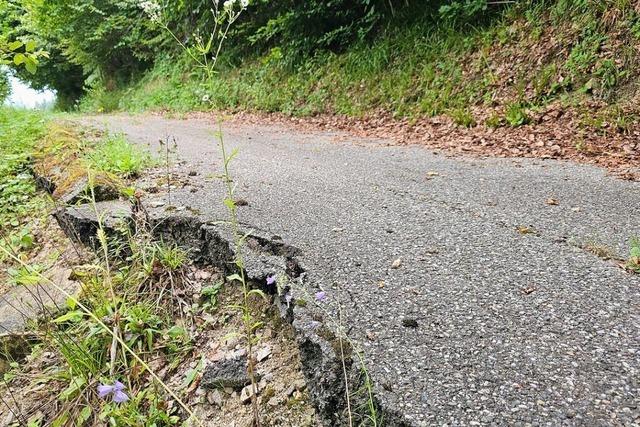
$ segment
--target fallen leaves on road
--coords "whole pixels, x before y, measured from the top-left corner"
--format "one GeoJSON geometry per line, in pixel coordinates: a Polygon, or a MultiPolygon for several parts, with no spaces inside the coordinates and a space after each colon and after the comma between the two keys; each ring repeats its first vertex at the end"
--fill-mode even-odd
{"type": "MultiPolygon", "coordinates": [[[[395,119],[390,113],[382,111],[373,112],[364,117],[351,117],[334,114],[322,114],[311,117],[293,117],[280,113],[255,113],[243,112],[232,114],[230,120],[244,124],[276,124],[288,126],[304,131],[343,131],[359,137],[387,140],[399,145],[417,144],[444,150],[446,154],[503,157],[523,157],[547,159],[563,159],[599,165],[606,168],[622,179],[640,180],[640,123],[635,124],[624,133],[618,132],[613,125],[597,129],[585,127],[583,117],[590,114],[596,115],[603,106],[594,101],[580,111],[567,109],[553,102],[531,119],[533,123],[517,127],[503,126],[495,128],[484,125],[469,128],[458,126],[447,116],[395,119]]],[[[473,114],[478,123],[483,123],[486,118],[503,112],[486,107],[473,107],[473,114]]],[[[219,113],[191,113],[196,117],[220,114],[219,113]]]]}

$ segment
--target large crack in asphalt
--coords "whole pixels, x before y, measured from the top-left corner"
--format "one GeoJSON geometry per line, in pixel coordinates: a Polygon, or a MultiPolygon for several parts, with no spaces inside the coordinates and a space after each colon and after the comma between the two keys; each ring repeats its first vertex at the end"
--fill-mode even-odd
{"type": "MultiPolygon", "coordinates": [[[[332,324],[343,307],[341,326],[364,352],[386,425],[483,424],[551,424],[574,423],[601,424],[614,417],[627,421],[635,419],[637,355],[637,280],[619,269],[567,244],[567,240],[595,238],[624,254],[629,235],[637,234],[638,185],[616,181],[591,168],[555,162],[449,159],[413,148],[336,143],[326,134],[303,135],[282,129],[232,125],[225,128],[225,139],[231,147],[242,149],[242,161],[234,165],[238,196],[248,202],[240,208],[242,230],[257,235],[246,244],[248,274],[261,282],[265,274],[280,274],[311,293],[325,290],[328,297],[321,309],[330,315],[323,319],[309,306],[283,306],[298,331],[309,332],[300,347],[308,349],[307,379],[333,392],[317,404],[326,424],[340,426],[341,364],[332,324]],[[549,197],[557,201],[557,207],[544,203],[549,197]],[[401,267],[392,266],[400,258],[401,267]]],[[[207,122],[171,120],[147,116],[137,123],[126,117],[103,118],[109,128],[125,132],[133,143],[147,146],[164,130],[179,135],[177,149],[178,163],[169,172],[152,170],[139,186],[150,191],[144,199],[155,225],[166,217],[185,228],[182,239],[193,242],[193,255],[211,263],[217,249],[224,269],[233,255],[229,230],[217,221],[227,216],[219,197],[224,190],[212,172],[220,167],[207,122]],[[170,196],[164,185],[168,172],[174,178],[170,196]],[[194,224],[183,224],[189,216],[196,216],[194,224]]],[[[347,376],[360,374],[358,366],[351,363],[347,376]]],[[[169,239],[174,232],[160,224],[169,239]]]]}
{"type": "MultiPolygon", "coordinates": [[[[352,409],[374,405],[380,419],[384,419],[387,425],[406,425],[395,411],[382,408],[375,396],[352,394],[364,386],[364,366],[347,342],[339,339],[333,326],[325,322],[324,316],[304,303],[287,301],[284,296],[291,286],[307,287],[305,271],[298,258],[303,251],[286,243],[279,236],[267,233],[257,234],[248,226],[246,242],[242,247],[247,280],[253,285],[261,288],[273,296],[282,318],[293,325],[300,353],[302,370],[306,378],[311,398],[323,423],[329,426],[348,425],[347,417],[360,416],[352,409]],[[278,293],[275,287],[265,286],[266,278],[274,274],[285,274],[288,285],[278,293]],[[351,414],[348,408],[346,393],[350,393],[351,414]]],[[[221,224],[213,225],[194,216],[169,215],[153,218],[146,215],[147,226],[155,240],[185,249],[195,264],[214,266],[226,273],[236,272],[234,236],[221,224]]],[[[97,250],[97,230],[101,227],[111,238],[123,238],[122,227],[133,231],[136,223],[135,212],[145,212],[144,206],[115,200],[57,208],[53,214],[69,238],[97,250]]],[[[355,304],[356,299],[349,293],[351,301],[355,304]]]]}

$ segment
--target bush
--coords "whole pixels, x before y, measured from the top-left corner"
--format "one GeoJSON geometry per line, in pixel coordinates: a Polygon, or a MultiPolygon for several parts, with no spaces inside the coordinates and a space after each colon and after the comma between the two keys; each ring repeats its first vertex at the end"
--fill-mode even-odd
{"type": "Polygon", "coordinates": [[[487,0],[455,0],[448,4],[441,6],[439,10],[440,16],[445,20],[454,23],[466,23],[474,19],[480,14],[486,12],[487,8],[487,0]]]}

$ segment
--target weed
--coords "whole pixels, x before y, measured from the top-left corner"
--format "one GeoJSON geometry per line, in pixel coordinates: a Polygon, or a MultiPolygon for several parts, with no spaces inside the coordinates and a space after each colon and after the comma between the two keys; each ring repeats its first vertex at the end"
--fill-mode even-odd
{"type": "Polygon", "coordinates": [[[640,238],[632,238],[631,241],[631,245],[630,249],[629,256],[625,265],[627,269],[631,271],[636,273],[640,273],[640,238]]]}
{"type": "Polygon", "coordinates": [[[108,137],[96,146],[95,150],[85,155],[90,168],[96,171],[116,174],[126,177],[132,177],[137,175],[145,168],[152,164],[151,158],[147,152],[129,143],[123,135],[113,135],[108,137]]]}
{"type": "Polygon", "coordinates": [[[89,88],[86,97],[85,95],[77,106],[78,110],[85,112],[92,112],[107,113],[115,111],[120,107],[120,102],[124,96],[124,91],[120,90],[108,89],[100,85],[96,85],[89,88]]]}
{"type": "Polygon", "coordinates": [[[218,294],[223,286],[223,282],[219,281],[211,285],[206,286],[202,288],[201,294],[202,308],[205,310],[211,311],[216,309],[218,302],[218,294]]]}
{"type": "Polygon", "coordinates": [[[60,378],[67,383],[67,388],[58,395],[62,410],[54,421],[54,425],[63,425],[70,420],[105,420],[114,425],[147,425],[154,420],[161,420],[171,425],[177,423],[181,417],[166,411],[160,411],[159,403],[165,398],[152,393],[153,388],[147,385],[148,377],[175,401],[193,421],[198,422],[179,396],[164,383],[147,364],[150,359],[164,352],[180,353],[189,348],[189,337],[185,330],[174,324],[171,310],[158,303],[155,295],[138,291],[142,283],[148,280],[144,260],[150,253],[153,260],[147,261],[175,275],[185,260],[184,252],[174,247],[155,245],[150,248],[143,242],[148,240],[144,235],[130,237],[143,241],[129,246],[137,249],[125,260],[109,260],[109,244],[100,221],[98,232],[100,246],[105,256],[82,276],[85,291],[81,300],[47,279],[39,271],[5,250],[5,254],[19,264],[24,271],[20,277],[32,277],[55,288],[67,296],[67,311],[40,324],[39,332],[45,344],[59,352],[67,367],[60,378]],[[132,399],[125,404],[97,401],[93,390],[96,383],[111,384],[114,378],[127,378],[123,386],[132,399]],[[73,403],[78,401],[93,402],[87,406],[79,407],[73,403]],[[141,386],[140,393],[134,393],[141,386]]]}
{"type": "Polygon", "coordinates": [[[236,306],[241,311],[244,328],[242,335],[246,344],[248,359],[248,375],[251,381],[252,392],[251,397],[255,427],[261,426],[257,398],[258,390],[255,370],[254,349],[259,340],[256,334],[263,322],[256,321],[252,312],[251,301],[253,297],[267,298],[260,289],[251,289],[245,275],[245,266],[243,254],[243,246],[248,235],[241,233],[240,226],[234,194],[236,189],[230,173],[230,163],[237,154],[237,149],[228,154],[225,147],[221,128],[221,125],[217,134],[222,155],[223,165],[223,172],[221,176],[226,188],[226,197],[223,201],[229,212],[229,223],[231,227],[234,239],[234,247],[235,257],[233,261],[238,272],[227,277],[228,282],[237,282],[241,285],[242,295],[242,302],[236,306]]]}
{"type": "Polygon", "coordinates": [[[28,268],[21,267],[15,268],[8,268],[7,271],[11,283],[15,285],[21,285],[25,286],[34,285],[41,283],[41,279],[40,278],[41,274],[44,270],[44,266],[37,264],[33,264],[28,268]]]}
{"type": "Polygon", "coordinates": [[[161,243],[155,245],[156,256],[159,263],[167,270],[172,272],[176,271],[185,265],[188,259],[186,251],[174,245],[167,246],[161,243]]]}
{"type": "MultiPolygon", "coordinates": [[[[34,293],[34,298],[44,316],[35,327],[42,346],[56,355],[58,367],[54,378],[58,393],[53,393],[56,412],[47,414],[52,425],[104,424],[129,426],[146,425],[173,425],[186,418],[199,423],[179,396],[161,380],[148,364],[153,358],[184,354],[191,350],[191,339],[185,328],[175,323],[187,324],[188,319],[175,319],[174,307],[183,312],[184,306],[179,297],[188,253],[177,247],[151,242],[143,224],[136,225],[136,234],[122,234],[130,241],[118,242],[108,239],[95,206],[95,193],[92,186],[89,194],[98,222],[97,239],[102,256],[75,273],[77,279],[83,281],[83,292],[78,296],[72,295],[64,288],[46,278],[43,266],[29,263],[15,249],[30,250],[35,243],[30,227],[17,227],[1,247],[2,259],[15,265],[7,270],[11,280],[33,294],[32,284],[45,284],[68,298],[66,306],[53,311],[34,293]],[[130,400],[125,403],[100,400],[95,391],[98,384],[112,384],[121,379],[123,388],[130,400]],[[128,257],[112,258],[113,250],[125,245],[129,248],[128,257]],[[162,304],[163,289],[168,289],[172,304],[162,304]],[[177,403],[170,411],[166,406],[167,397],[177,403]]],[[[97,148],[99,155],[91,151],[91,144],[83,145],[80,155],[103,170],[128,175],[144,167],[146,155],[126,149],[124,140],[119,138],[97,148]]],[[[13,140],[16,145],[2,144],[0,149],[12,149],[18,163],[26,162],[38,138],[44,136],[43,123],[31,121],[25,112],[23,139],[13,140]],[[39,132],[31,132],[34,125],[39,132]]],[[[56,138],[48,149],[48,156],[67,144],[56,138]]],[[[29,176],[25,192],[34,192],[33,177],[29,176]]],[[[23,215],[16,206],[6,217],[23,215]]],[[[32,417],[33,426],[44,419],[42,414],[32,417]]],[[[5,380],[10,382],[20,378],[10,374],[5,380]]],[[[69,151],[65,147],[57,153],[63,155],[69,151]]],[[[22,205],[28,205],[29,200],[21,200],[22,205]]],[[[18,420],[22,420],[22,414],[15,414],[18,420]]],[[[90,183],[93,172],[88,171],[90,183]]],[[[15,122],[6,126],[15,127],[15,122]]],[[[63,135],[59,127],[56,132],[63,135]]]]}
{"type": "Polygon", "coordinates": [[[544,100],[549,97],[555,94],[563,86],[557,82],[557,72],[558,72],[556,64],[552,63],[544,66],[534,77],[533,79],[534,99],[540,101],[544,100]]]}
{"type": "Polygon", "coordinates": [[[449,112],[449,114],[457,125],[469,128],[476,126],[476,122],[472,114],[469,110],[465,109],[456,109],[449,112]]]}
{"type": "Polygon", "coordinates": [[[21,219],[44,210],[46,203],[45,199],[37,195],[35,183],[27,165],[29,159],[33,154],[37,142],[46,132],[46,119],[42,113],[16,110],[0,107],[0,156],[2,160],[0,164],[0,227],[3,231],[16,229],[21,227],[21,219]]]}
{"type": "Polygon", "coordinates": [[[530,119],[528,115],[525,107],[520,103],[511,103],[506,106],[505,115],[505,119],[508,124],[513,127],[521,126],[529,123],[530,119]]]}
{"type": "Polygon", "coordinates": [[[496,113],[492,113],[485,121],[485,125],[491,128],[496,128],[501,126],[502,124],[502,118],[496,113]]]}

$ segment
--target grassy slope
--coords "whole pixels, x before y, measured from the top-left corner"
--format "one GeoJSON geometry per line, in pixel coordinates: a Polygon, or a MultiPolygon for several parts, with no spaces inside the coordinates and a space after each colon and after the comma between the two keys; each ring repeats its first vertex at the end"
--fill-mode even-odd
{"type": "Polygon", "coordinates": [[[285,65],[277,49],[259,58],[246,59],[241,67],[222,71],[215,81],[202,83],[184,60],[160,60],[155,68],[133,87],[116,94],[96,93],[85,101],[85,108],[106,110],[117,106],[129,110],[167,109],[181,111],[216,108],[279,111],[294,115],[311,115],[319,113],[335,113],[358,116],[381,110],[397,116],[414,117],[447,114],[459,124],[468,126],[485,123],[491,126],[525,124],[531,113],[544,109],[550,102],[559,101],[565,106],[586,107],[585,125],[592,127],[614,127],[625,131],[634,117],[638,90],[636,80],[640,41],[640,15],[628,0],[587,1],[560,0],[518,6],[506,11],[483,28],[461,32],[423,22],[390,29],[371,43],[353,46],[349,51],[339,54],[325,53],[310,59],[293,69],[285,65]]]}
{"type": "MultiPolygon", "coordinates": [[[[35,221],[46,221],[47,198],[36,192],[36,186],[29,169],[29,158],[33,155],[37,142],[46,132],[47,117],[41,113],[11,109],[4,107],[0,107],[0,173],[0,246],[18,252],[31,250],[35,243],[32,227],[35,221]]],[[[4,272],[0,270],[0,289],[4,287],[4,272]]],[[[0,268],[4,267],[5,256],[0,250],[0,268]]]]}

